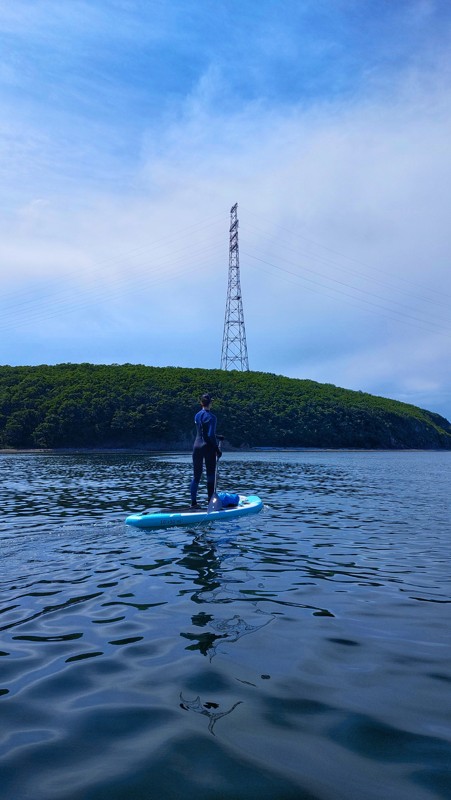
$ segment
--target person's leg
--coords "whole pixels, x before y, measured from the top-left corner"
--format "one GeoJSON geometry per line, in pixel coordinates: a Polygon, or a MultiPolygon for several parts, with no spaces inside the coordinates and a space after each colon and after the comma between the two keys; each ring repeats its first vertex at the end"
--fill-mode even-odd
{"type": "Polygon", "coordinates": [[[202,473],[203,461],[203,457],[202,448],[194,448],[192,457],[193,463],[193,477],[190,484],[191,504],[193,506],[197,505],[197,494],[198,488],[202,473]]]}
{"type": "Polygon", "coordinates": [[[209,502],[215,490],[216,466],[216,451],[209,447],[205,457],[206,470],[207,486],[207,490],[208,500],[209,502]]]}

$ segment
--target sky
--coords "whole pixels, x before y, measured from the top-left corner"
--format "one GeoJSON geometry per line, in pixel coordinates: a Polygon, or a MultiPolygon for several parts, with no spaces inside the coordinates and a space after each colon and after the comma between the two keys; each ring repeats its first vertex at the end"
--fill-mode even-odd
{"type": "Polygon", "coordinates": [[[1,0],[0,21],[0,364],[22,365],[69,362],[128,363],[213,369],[220,366],[228,274],[230,207],[238,203],[241,284],[250,369],[318,381],[410,402],[451,418],[451,240],[451,4],[446,0],[202,0],[1,0]]]}

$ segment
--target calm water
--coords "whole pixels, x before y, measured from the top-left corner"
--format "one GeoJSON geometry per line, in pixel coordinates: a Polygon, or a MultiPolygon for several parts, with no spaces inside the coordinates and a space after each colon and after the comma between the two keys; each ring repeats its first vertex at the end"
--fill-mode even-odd
{"type": "Polygon", "coordinates": [[[451,664],[450,607],[451,522],[450,483],[451,453],[268,452],[225,454],[220,464],[219,488],[260,493],[266,504],[264,513],[244,521],[194,529],[147,533],[124,526],[125,513],[187,499],[190,455],[4,455],[0,457],[1,558],[0,671],[0,783],[2,800],[162,800],[180,798],[196,800],[373,800],[428,800],[451,797],[451,664]]]}

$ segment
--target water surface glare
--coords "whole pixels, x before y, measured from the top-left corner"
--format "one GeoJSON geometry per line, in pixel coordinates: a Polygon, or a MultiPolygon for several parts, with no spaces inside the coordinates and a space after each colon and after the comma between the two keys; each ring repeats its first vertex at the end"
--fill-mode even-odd
{"type": "Polygon", "coordinates": [[[219,488],[261,495],[266,505],[263,514],[242,520],[191,529],[172,529],[150,533],[124,526],[126,513],[186,502],[190,472],[189,454],[127,455],[84,455],[4,454],[0,456],[0,538],[2,550],[0,624],[0,780],[2,800],[258,800],[431,800],[451,797],[450,484],[451,452],[289,452],[226,453],[220,463],[219,488]]]}

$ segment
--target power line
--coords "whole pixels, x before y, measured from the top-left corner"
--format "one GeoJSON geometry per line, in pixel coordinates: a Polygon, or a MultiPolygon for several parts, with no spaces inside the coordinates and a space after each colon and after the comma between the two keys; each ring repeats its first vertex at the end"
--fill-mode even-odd
{"type": "MultiPolygon", "coordinates": [[[[402,303],[361,288],[354,285],[311,269],[303,265],[299,267],[303,272],[307,272],[314,275],[317,278],[322,278],[329,282],[334,283],[359,293],[381,301],[385,303],[389,303],[395,306],[399,306],[404,311],[398,311],[398,309],[387,309],[400,313],[409,312],[414,314],[418,313],[414,309],[402,303]]],[[[281,258],[282,261],[293,266],[300,266],[285,258],[281,258]]],[[[428,319],[421,319],[421,321],[429,324],[438,325],[436,321],[432,321],[428,319]]],[[[444,324],[451,324],[451,320],[447,318],[444,324]]],[[[279,269],[283,268],[278,265],[272,265],[279,269]]],[[[302,278],[303,276],[298,273],[293,273],[302,278]]],[[[250,256],[257,258],[259,256],[250,256]]]]}
{"type": "MultiPolygon", "coordinates": [[[[305,287],[311,290],[326,296],[333,297],[324,292],[324,288],[358,303],[363,303],[374,308],[381,309],[383,313],[379,315],[387,317],[393,321],[402,322],[409,324],[422,329],[430,333],[439,333],[443,335],[451,335],[451,329],[443,329],[443,327],[432,322],[421,320],[393,309],[386,308],[379,304],[363,298],[356,298],[355,296],[341,290],[330,287],[325,287],[319,282],[305,277],[249,253],[244,253],[250,258],[258,261],[296,278],[313,284],[320,288],[314,289],[310,287],[305,287]],[[399,315],[394,317],[393,314],[399,315]]],[[[296,281],[288,279],[292,283],[300,284],[296,281]]],[[[268,274],[273,275],[274,273],[263,270],[268,274]]]]}
{"type": "MultiPolygon", "coordinates": [[[[105,297],[109,300],[123,297],[125,288],[133,291],[144,290],[192,272],[194,267],[186,262],[195,244],[196,270],[200,263],[210,265],[212,256],[218,249],[218,224],[222,214],[218,213],[158,239],[153,244],[141,245],[121,254],[83,267],[63,276],[74,281],[85,275],[90,279],[86,287],[60,287],[51,291],[46,290],[37,300],[35,291],[10,293],[0,313],[0,332],[6,331],[88,308],[97,302],[100,306],[105,297]],[[127,273],[107,276],[99,268],[110,268],[127,263],[127,273]],[[172,246],[179,242],[182,237],[184,243],[155,259],[155,249],[172,246]],[[207,232],[215,234],[199,247],[195,238],[207,232]],[[152,261],[144,256],[148,249],[152,249],[152,261]],[[168,269],[174,270],[181,261],[185,265],[167,275],[168,269]],[[13,321],[9,322],[11,314],[15,315],[13,321]]],[[[305,288],[328,297],[340,296],[356,304],[364,304],[368,310],[394,321],[412,325],[425,331],[447,335],[451,332],[447,318],[442,325],[437,315],[433,321],[422,316],[414,309],[394,299],[386,297],[280,256],[275,261],[297,268],[293,270],[265,258],[265,251],[251,246],[244,251],[247,257],[267,266],[270,270],[258,269],[269,275],[277,274],[284,279],[299,286],[301,280],[305,288]],[[302,273],[310,273],[311,278],[302,273]]],[[[221,362],[222,368],[248,369],[248,362],[239,268],[237,203],[231,210],[229,249],[229,276],[221,362]],[[226,336],[226,322],[229,331],[234,337],[234,351],[225,359],[230,343],[226,336]]],[[[393,280],[389,282],[377,277],[366,276],[324,255],[301,252],[302,257],[328,264],[342,271],[390,288],[398,293],[448,310],[448,306],[424,294],[424,289],[412,281],[403,280],[423,290],[422,298],[410,290],[394,287],[393,280]]],[[[388,273],[367,265],[276,224],[272,219],[270,224],[278,229],[384,276],[388,273]]],[[[299,250],[280,238],[276,242],[278,249],[298,255],[299,250]]],[[[261,239],[272,241],[269,232],[251,224],[247,228],[258,232],[261,239]]]]}
{"type": "MultiPolygon", "coordinates": [[[[122,276],[121,278],[103,287],[100,292],[91,293],[88,299],[65,300],[50,306],[46,304],[30,312],[21,320],[14,319],[10,324],[6,322],[0,327],[0,333],[14,328],[24,327],[32,323],[36,323],[92,307],[96,301],[104,300],[106,296],[110,300],[118,297],[123,298],[123,286],[129,283],[129,276],[122,276]]],[[[176,272],[165,274],[168,264],[165,264],[157,270],[157,274],[143,275],[139,281],[135,281],[133,285],[134,292],[140,288],[148,288],[153,285],[162,283],[193,272],[193,268],[191,264],[184,267],[176,272]]],[[[205,251],[204,259],[200,263],[210,264],[211,260],[210,254],[216,252],[217,248],[211,244],[205,251]]],[[[177,262],[173,260],[168,263],[172,265],[177,262]]],[[[198,258],[196,265],[200,264],[198,258]]]]}
{"type": "MultiPolygon", "coordinates": [[[[398,287],[394,284],[346,267],[338,262],[312,252],[304,252],[289,246],[283,242],[278,242],[278,247],[282,247],[286,250],[295,254],[302,256],[310,261],[314,260],[327,265],[330,265],[342,272],[353,275],[368,282],[369,281],[387,288],[402,295],[418,300],[432,304],[436,307],[442,307],[449,313],[449,304],[439,301],[435,298],[428,297],[423,294],[421,296],[403,288],[398,287]]],[[[271,236],[255,226],[249,225],[246,227],[257,232],[260,239],[263,238],[269,241],[273,241],[271,236]]],[[[331,280],[335,280],[327,276],[323,276],[331,280]]],[[[308,270],[308,268],[304,267],[302,268],[308,270]]]]}
{"type": "MultiPolygon", "coordinates": [[[[130,263],[125,255],[92,265],[92,270],[100,264],[109,265],[127,262],[129,267],[127,273],[114,277],[110,274],[106,277],[103,273],[95,272],[89,275],[89,287],[67,287],[47,290],[37,299],[35,290],[25,295],[17,293],[18,301],[6,303],[0,312],[0,330],[6,330],[32,322],[50,318],[88,306],[97,300],[101,302],[105,296],[114,296],[116,290],[131,286],[135,290],[141,285],[157,284],[162,274],[161,283],[172,277],[166,275],[167,268],[174,266],[179,262],[187,260],[186,254],[191,252],[192,244],[186,240],[183,245],[155,262],[149,264],[149,259],[141,260],[138,265],[130,263]],[[18,315],[26,313],[26,320],[22,322],[18,320],[18,315]],[[7,322],[12,312],[15,316],[13,323],[7,322]],[[86,301],[86,288],[90,293],[90,299],[86,301]],[[135,266],[141,267],[138,271],[135,266]]],[[[214,229],[212,222],[204,221],[181,230],[193,233],[197,236],[202,231],[214,229]]],[[[205,243],[203,247],[195,246],[198,257],[206,253],[217,252],[217,235],[214,240],[205,243]]],[[[159,239],[161,247],[170,242],[180,241],[180,235],[173,235],[159,239]]],[[[176,273],[175,278],[192,270],[191,265],[176,273]]],[[[138,247],[128,253],[143,253],[148,247],[138,247]]],[[[80,277],[80,270],[70,273],[73,280],[80,277]]],[[[217,214],[207,219],[211,220],[223,215],[217,214]]]]}
{"type": "MultiPolygon", "coordinates": [[[[269,224],[289,234],[306,242],[347,260],[354,263],[360,267],[371,270],[379,275],[385,275],[393,280],[393,274],[389,273],[385,270],[381,269],[360,261],[339,251],[329,247],[313,239],[309,238],[298,232],[293,231],[277,224],[273,219],[270,220],[261,215],[258,215],[246,208],[245,211],[268,225],[269,224]]],[[[401,283],[407,283],[421,290],[422,294],[422,299],[425,299],[423,295],[425,291],[436,295],[442,298],[447,297],[451,299],[451,295],[430,286],[426,286],[411,279],[397,276],[396,279],[401,283]]],[[[315,257],[310,252],[309,257],[315,257]]]]}
{"type": "MultiPolygon", "coordinates": [[[[201,232],[206,229],[214,227],[211,220],[215,219],[218,221],[222,214],[218,213],[204,220],[181,229],[175,234],[167,235],[150,243],[132,249],[124,252],[117,256],[90,263],[88,265],[78,266],[76,270],[64,273],[65,280],[79,281],[81,274],[90,274],[99,268],[105,267],[109,268],[123,264],[130,266],[130,260],[133,254],[142,253],[150,250],[154,252],[155,248],[165,246],[174,242],[178,242],[185,232],[190,231],[196,227],[195,233],[201,232]]],[[[4,306],[4,310],[11,308],[17,308],[27,303],[35,304],[36,299],[35,290],[24,291],[22,290],[17,290],[8,294],[5,298],[7,302],[11,301],[10,305],[4,306]]],[[[49,292],[48,296],[52,299],[55,295],[55,292],[49,292]]],[[[105,280],[102,276],[98,275],[98,280],[105,280]]],[[[190,246],[186,244],[185,249],[190,246]]],[[[65,289],[61,292],[66,293],[65,289]]]]}

